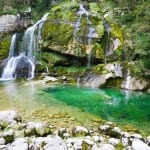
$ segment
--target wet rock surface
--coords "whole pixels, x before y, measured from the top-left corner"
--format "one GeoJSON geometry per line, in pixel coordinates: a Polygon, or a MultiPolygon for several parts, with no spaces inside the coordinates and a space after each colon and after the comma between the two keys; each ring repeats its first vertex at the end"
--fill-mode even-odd
{"type": "Polygon", "coordinates": [[[52,130],[52,126],[44,122],[21,122],[21,119],[17,119],[18,115],[15,111],[0,111],[0,115],[1,121],[8,121],[8,124],[5,126],[0,125],[0,149],[5,150],[26,150],[30,149],[34,150],[38,149],[49,150],[114,150],[119,148],[125,150],[129,149],[134,150],[150,150],[149,143],[149,135],[147,138],[142,136],[141,134],[133,133],[126,132],[116,126],[111,122],[106,122],[99,126],[96,130],[91,127],[76,126],[58,129],[54,128],[52,130]],[[6,117],[8,113],[10,117],[6,119],[6,117]],[[16,134],[19,132],[23,133],[25,134],[16,134]]]}

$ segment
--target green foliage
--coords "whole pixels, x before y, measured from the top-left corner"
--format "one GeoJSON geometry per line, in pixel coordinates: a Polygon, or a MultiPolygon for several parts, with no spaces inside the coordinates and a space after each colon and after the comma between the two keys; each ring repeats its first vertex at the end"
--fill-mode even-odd
{"type": "Polygon", "coordinates": [[[24,0],[1,0],[0,5],[0,15],[7,14],[14,14],[18,13],[22,11],[24,11],[29,7],[28,3],[24,0]]]}
{"type": "Polygon", "coordinates": [[[148,33],[146,33],[142,32],[144,33],[137,32],[134,36],[134,43],[135,51],[135,55],[139,55],[140,59],[142,57],[144,57],[150,54],[149,48],[150,50],[150,44],[149,46],[150,42],[150,34],[148,33]]]}
{"type": "Polygon", "coordinates": [[[123,24],[127,24],[133,21],[135,17],[134,14],[126,14],[124,15],[120,15],[119,17],[119,21],[123,24]]]}

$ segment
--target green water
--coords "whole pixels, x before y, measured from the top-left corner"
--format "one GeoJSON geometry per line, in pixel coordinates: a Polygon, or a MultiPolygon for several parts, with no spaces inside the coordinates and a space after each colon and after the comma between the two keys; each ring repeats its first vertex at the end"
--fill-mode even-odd
{"type": "Polygon", "coordinates": [[[98,89],[91,89],[78,87],[68,86],[60,86],[58,87],[48,88],[44,90],[46,92],[53,96],[59,101],[61,101],[71,106],[79,108],[83,111],[88,112],[101,117],[104,119],[117,122],[119,124],[132,124],[137,126],[148,132],[150,124],[150,95],[147,93],[129,91],[112,88],[98,89]]]}
{"type": "MultiPolygon", "coordinates": [[[[0,110],[13,109],[19,111],[21,115],[25,116],[27,120],[31,119],[36,120],[36,118],[33,118],[33,114],[35,114],[37,110],[43,110],[49,114],[66,113],[76,118],[80,123],[85,125],[90,122],[91,118],[96,117],[102,118],[111,121],[113,121],[121,125],[125,125],[129,124],[133,125],[137,127],[148,134],[150,134],[150,128],[149,130],[150,122],[150,96],[148,93],[127,91],[128,90],[121,90],[113,88],[97,89],[92,89],[73,86],[65,85],[44,85],[34,82],[25,82],[27,83],[22,82],[16,83],[18,82],[4,82],[0,84],[0,110]]],[[[42,116],[43,112],[36,115],[37,118],[42,116]]],[[[59,122],[63,123],[63,119],[59,122]]]]}

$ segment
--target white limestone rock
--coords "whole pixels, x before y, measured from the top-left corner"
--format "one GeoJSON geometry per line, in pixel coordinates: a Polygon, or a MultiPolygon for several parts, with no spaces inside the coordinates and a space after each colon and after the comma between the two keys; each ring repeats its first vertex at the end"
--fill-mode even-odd
{"type": "Polygon", "coordinates": [[[52,150],[67,150],[67,146],[60,137],[56,136],[57,137],[46,136],[48,137],[41,137],[35,138],[30,141],[33,142],[29,145],[29,149],[33,149],[37,150],[35,149],[52,150]]]}
{"type": "Polygon", "coordinates": [[[94,142],[96,143],[100,142],[104,142],[105,140],[106,139],[102,136],[94,135],[96,136],[92,136],[94,142]]]}
{"type": "Polygon", "coordinates": [[[74,126],[76,127],[73,127],[72,131],[72,135],[75,136],[82,136],[80,135],[84,136],[88,135],[89,132],[88,129],[84,128],[86,127],[78,126],[74,126]]]}
{"type": "Polygon", "coordinates": [[[131,145],[132,149],[133,150],[150,150],[150,148],[147,144],[142,141],[138,139],[134,139],[132,143],[132,147],[131,145]]]}
{"type": "Polygon", "coordinates": [[[70,138],[66,140],[67,145],[70,144],[72,145],[74,149],[82,149],[82,146],[83,138],[70,138]]]}
{"type": "Polygon", "coordinates": [[[15,139],[15,141],[11,144],[8,146],[8,150],[28,150],[28,143],[27,139],[23,138],[17,138],[19,139],[15,139]]]}
{"type": "Polygon", "coordinates": [[[0,16],[0,32],[4,32],[13,31],[16,29],[17,25],[17,16],[8,14],[0,16]]]}
{"type": "Polygon", "coordinates": [[[66,128],[60,128],[58,131],[58,135],[61,137],[63,137],[64,133],[68,132],[67,131],[66,128]]]}
{"type": "Polygon", "coordinates": [[[125,80],[122,82],[121,87],[121,88],[131,90],[143,90],[147,88],[149,84],[147,81],[139,78],[128,76],[127,76],[125,80]]]}
{"type": "Polygon", "coordinates": [[[99,150],[115,150],[114,146],[110,144],[103,144],[105,145],[101,146],[99,150]]]}
{"type": "Polygon", "coordinates": [[[108,143],[114,146],[118,145],[120,143],[120,139],[113,138],[109,138],[111,139],[108,139],[108,143]]]}
{"type": "Polygon", "coordinates": [[[110,135],[114,136],[112,137],[120,138],[121,134],[122,134],[122,130],[118,127],[114,127],[110,133],[110,135]]]}
{"type": "Polygon", "coordinates": [[[58,81],[58,79],[54,77],[49,76],[45,76],[45,78],[43,80],[44,83],[54,82],[58,81]]]}
{"type": "Polygon", "coordinates": [[[6,143],[11,143],[14,139],[14,130],[13,129],[9,129],[3,132],[3,138],[4,138],[6,143]]]}
{"type": "Polygon", "coordinates": [[[121,133],[122,137],[128,138],[131,137],[131,134],[127,132],[122,131],[121,133]]]}
{"type": "Polygon", "coordinates": [[[130,136],[136,139],[143,139],[142,135],[135,133],[136,134],[133,134],[130,136]]]}
{"type": "Polygon", "coordinates": [[[124,147],[130,146],[129,145],[129,139],[125,137],[122,137],[121,140],[122,143],[124,147]]]}
{"type": "Polygon", "coordinates": [[[2,137],[0,137],[0,145],[5,145],[5,139],[2,137]]]}
{"type": "Polygon", "coordinates": [[[25,130],[25,135],[28,136],[34,135],[43,136],[47,135],[51,133],[50,129],[46,123],[36,122],[28,122],[25,130]]]}
{"type": "Polygon", "coordinates": [[[0,111],[0,125],[3,126],[4,124],[8,124],[7,125],[14,122],[19,121],[20,121],[20,118],[16,111],[10,110],[6,111],[0,111]]]}
{"type": "Polygon", "coordinates": [[[88,139],[84,139],[82,143],[82,148],[83,150],[86,149],[84,150],[88,149],[92,149],[92,147],[94,144],[94,142],[92,140],[88,139]]]}
{"type": "Polygon", "coordinates": [[[103,125],[99,127],[100,130],[104,132],[107,131],[109,131],[111,127],[109,126],[111,125],[103,125]]]}
{"type": "Polygon", "coordinates": [[[150,137],[149,135],[146,139],[146,143],[150,146],[150,137]]]}

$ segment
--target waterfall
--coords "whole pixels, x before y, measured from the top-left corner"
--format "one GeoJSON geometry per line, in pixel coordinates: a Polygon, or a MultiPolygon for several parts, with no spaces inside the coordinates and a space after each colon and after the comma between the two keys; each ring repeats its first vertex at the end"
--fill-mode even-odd
{"type": "Polygon", "coordinates": [[[35,64],[35,57],[34,52],[39,50],[39,43],[42,39],[41,32],[43,25],[47,19],[48,15],[48,13],[47,13],[38,21],[32,26],[27,29],[24,34],[23,39],[22,45],[20,49],[19,50],[19,54],[18,56],[14,56],[16,55],[14,51],[15,51],[16,39],[16,35],[15,33],[12,37],[9,54],[8,59],[8,61],[3,71],[2,75],[1,80],[13,80],[17,78],[17,76],[22,76],[22,74],[18,75],[17,73],[23,72],[25,68],[26,73],[27,74],[23,76],[26,76],[28,80],[32,79],[34,78],[35,64]]]}
{"type": "Polygon", "coordinates": [[[92,23],[89,19],[90,12],[85,9],[82,3],[80,3],[79,11],[77,13],[78,17],[79,16],[77,21],[74,26],[74,34],[73,32],[74,41],[75,45],[76,43],[79,39],[79,37],[77,35],[78,31],[79,32],[81,24],[81,20],[83,17],[87,17],[86,18],[88,29],[88,34],[86,36],[88,40],[86,41],[88,42],[87,45],[88,43],[87,48],[88,58],[87,63],[87,67],[89,68],[91,64],[91,55],[92,45],[91,47],[92,42],[92,38],[97,37],[97,35],[96,31],[94,27],[92,27],[92,23]]]}
{"type": "Polygon", "coordinates": [[[104,58],[105,56],[104,61],[106,65],[107,62],[107,56],[109,56],[109,54],[110,46],[109,48],[110,44],[109,46],[110,38],[110,27],[108,23],[106,22],[105,21],[104,26],[105,30],[107,34],[106,37],[107,35],[106,41],[105,54],[104,58]]]}
{"type": "Polygon", "coordinates": [[[87,36],[88,36],[88,58],[87,67],[90,68],[91,62],[91,58],[92,52],[91,54],[92,48],[92,44],[91,46],[92,42],[92,38],[93,38],[96,31],[95,32],[95,28],[91,27],[89,27],[89,32],[87,36]]]}
{"type": "Polygon", "coordinates": [[[12,58],[13,56],[16,45],[16,37],[17,37],[16,33],[12,36],[11,43],[9,53],[8,59],[12,58]]]}
{"type": "Polygon", "coordinates": [[[88,24],[92,24],[91,23],[89,20],[89,14],[90,14],[84,7],[82,3],[80,3],[79,12],[78,10],[77,14],[79,17],[77,21],[74,26],[75,30],[74,28],[73,38],[74,36],[74,42],[75,44],[78,39],[77,33],[79,32],[81,24],[81,20],[83,16],[84,15],[85,15],[87,20],[88,24]]]}
{"type": "Polygon", "coordinates": [[[16,36],[17,38],[16,33],[12,36],[11,43],[9,51],[8,61],[4,69],[2,74],[2,78],[0,79],[4,80],[2,79],[7,80],[13,80],[14,79],[13,75],[14,69],[13,65],[14,66],[16,67],[16,63],[14,55],[14,51],[16,46],[16,36]]]}

